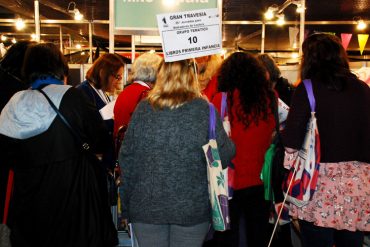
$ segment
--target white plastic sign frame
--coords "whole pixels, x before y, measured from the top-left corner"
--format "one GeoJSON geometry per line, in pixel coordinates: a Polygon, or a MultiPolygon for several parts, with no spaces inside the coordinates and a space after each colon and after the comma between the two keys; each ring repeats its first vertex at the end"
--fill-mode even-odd
{"type": "Polygon", "coordinates": [[[170,62],[209,55],[221,53],[222,49],[221,20],[218,8],[214,8],[210,9],[204,9],[189,11],[172,13],[158,14],[157,19],[158,26],[162,42],[162,46],[165,62],[170,62]]]}

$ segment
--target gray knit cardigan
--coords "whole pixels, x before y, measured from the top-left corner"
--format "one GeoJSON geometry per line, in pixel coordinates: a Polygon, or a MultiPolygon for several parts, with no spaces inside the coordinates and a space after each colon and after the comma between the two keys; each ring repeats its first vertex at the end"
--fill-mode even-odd
{"type": "MultiPolygon", "coordinates": [[[[193,225],[210,221],[210,208],[207,179],[206,160],[202,148],[204,144],[208,143],[209,109],[208,102],[200,98],[191,101],[175,109],[154,110],[147,101],[142,101],[138,106],[132,117],[119,154],[119,161],[123,176],[122,180],[123,210],[124,217],[135,223],[193,225]]],[[[235,153],[235,147],[224,131],[219,115],[217,113],[216,136],[223,167],[230,162],[235,153]]]]}

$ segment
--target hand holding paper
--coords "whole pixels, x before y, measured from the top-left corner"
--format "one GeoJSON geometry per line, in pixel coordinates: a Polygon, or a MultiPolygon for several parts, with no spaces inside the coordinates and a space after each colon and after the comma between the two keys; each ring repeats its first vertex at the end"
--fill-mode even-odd
{"type": "Polygon", "coordinates": [[[114,115],[113,111],[114,109],[115,101],[116,100],[112,101],[105,106],[99,111],[103,119],[104,120],[113,119],[114,115]]]}

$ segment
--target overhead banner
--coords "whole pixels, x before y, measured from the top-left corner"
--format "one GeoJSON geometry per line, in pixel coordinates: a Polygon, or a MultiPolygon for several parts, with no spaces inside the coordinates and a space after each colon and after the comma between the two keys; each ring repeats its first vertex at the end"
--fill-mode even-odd
{"type": "Polygon", "coordinates": [[[221,22],[219,11],[216,7],[212,9],[207,9],[181,12],[161,14],[157,15],[157,21],[160,34],[162,41],[162,46],[165,62],[171,62],[191,58],[221,53],[222,47],[221,22]]]}
{"type": "Polygon", "coordinates": [[[368,40],[369,34],[358,34],[358,41],[360,49],[360,51],[361,55],[362,55],[365,48],[366,44],[368,40]]]}
{"type": "Polygon", "coordinates": [[[352,34],[347,33],[343,33],[342,32],[341,37],[342,44],[345,50],[347,50],[349,44],[352,37],[352,34]]]}
{"type": "Polygon", "coordinates": [[[217,8],[217,0],[115,0],[114,6],[115,18],[115,30],[119,32],[131,33],[133,34],[148,31],[158,31],[157,27],[156,16],[157,14],[166,13],[186,11],[201,9],[217,8]]]}

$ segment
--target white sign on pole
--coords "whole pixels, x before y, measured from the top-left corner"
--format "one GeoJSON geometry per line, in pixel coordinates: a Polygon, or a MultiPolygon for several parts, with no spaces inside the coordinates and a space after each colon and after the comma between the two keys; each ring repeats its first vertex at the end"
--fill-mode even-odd
{"type": "Polygon", "coordinates": [[[171,62],[191,58],[221,53],[222,47],[221,24],[218,8],[214,8],[212,9],[206,9],[172,13],[161,14],[157,15],[158,26],[162,42],[162,46],[165,62],[171,62]]]}

